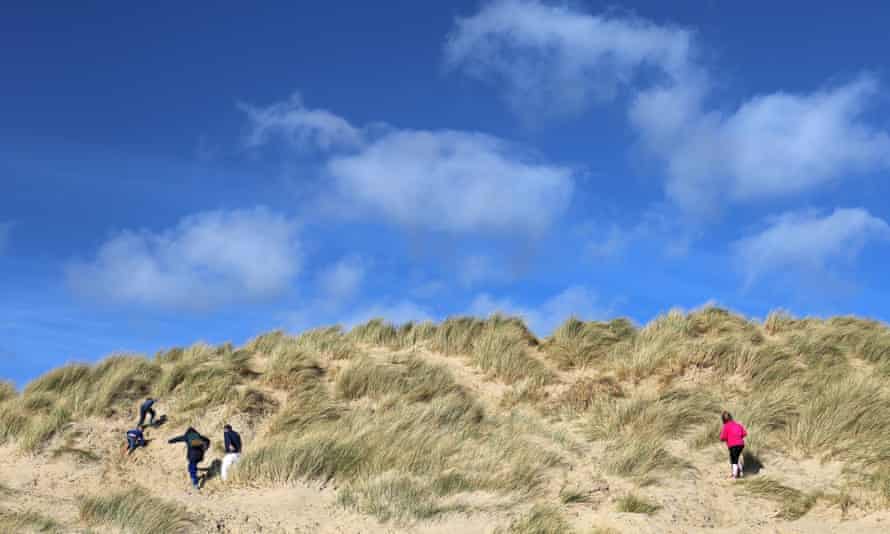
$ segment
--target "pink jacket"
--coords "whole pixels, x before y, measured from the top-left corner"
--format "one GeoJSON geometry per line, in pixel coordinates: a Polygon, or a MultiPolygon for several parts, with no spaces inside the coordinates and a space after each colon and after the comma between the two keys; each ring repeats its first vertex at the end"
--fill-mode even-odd
{"type": "Polygon", "coordinates": [[[726,442],[728,447],[739,446],[744,446],[744,437],[747,436],[747,432],[743,426],[735,421],[731,420],[724,424],[720,436],[720,440],[726,442]]]}

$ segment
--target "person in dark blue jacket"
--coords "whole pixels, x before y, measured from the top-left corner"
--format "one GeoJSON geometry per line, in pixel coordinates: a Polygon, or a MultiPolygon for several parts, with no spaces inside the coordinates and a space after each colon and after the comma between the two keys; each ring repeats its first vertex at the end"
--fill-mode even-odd
{"type": "Polygon", "coordinates": [[[156,413],[153,409],[153,405],[155,404],[156,400],[150,397],[144,401],[140,407],[140,416],[139,421],[137,426],[142,427],[144,423],[146,416],[150,416],[149,425],[153,425],[156,413]]]}
{"type": "Polygon", "coordinates": [[[231,425],[227,424],[224,427],[224,435],[225,455],[222,462],[221,471],[221,477],[223,481],[227,480],[230,468],[239,460],[242,448],[242,444],[240,435],[232,429],[231,425]]]}
{"type": "Polygon", "coordinates": [[[188,470],[192,484],[195,489],[200,489],[200,482],[197,475],[197,467],[199,463],[203,461],[206,450],[210,448],[210,440],[202,435],[190,426],[182,436],[174,437],[167,441],[171,444],[181,442],[186,443],[187,450],[188,470]]]}
{"type": "Polygon", "coordinates": [[[140,428],[136,428],[127,432],[128,454],[132,454],[135,449],[139,447],[144,447],[146,444],[142,430],[140,428]]]}

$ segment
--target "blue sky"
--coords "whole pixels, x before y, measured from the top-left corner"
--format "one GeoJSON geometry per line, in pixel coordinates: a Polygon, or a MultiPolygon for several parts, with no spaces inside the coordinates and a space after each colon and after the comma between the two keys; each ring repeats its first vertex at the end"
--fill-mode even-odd
{"type": "Polygon", "coordinates": [[[502,311],[523,315],[540,336],[571,314],[592,320],[624,315],[642,323],[673,307],[694,308],[712,300],[755,318],[781,307],[801,315],[856,314],[887,320],[889,283],[881,267],[890,259],[890,102],[886,23],[890,8],[877,2],[820,6],[802,2],[601,3],[508,0],[483,2],[383,2],[269,3],[254,8],[236,2],[148,7],[93,2],[75,7],[5,6],[0,21],[0,296],[0,375],[21,383],[67,360],[93,360],[116,351],[147,352],[201,340],[238,343],[274,327],[295,331],[322,324],[351,325],[376,315],[399,321],[502,311]]]}

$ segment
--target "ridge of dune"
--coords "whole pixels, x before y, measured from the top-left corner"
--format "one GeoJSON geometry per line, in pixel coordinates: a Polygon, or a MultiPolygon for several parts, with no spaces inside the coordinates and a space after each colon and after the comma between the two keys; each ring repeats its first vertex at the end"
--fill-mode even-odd
{"type": "Polygon", "coordinates": [[[322,533],[449,532],[781,532],[786,533],[885,532],[890,524],[890,459],[882,442],[890,423],[879,414],[890,405],[890,330],[883,324],[853,318],[799,319],[776,313],[760,324],[715,307],[687,313],[672,312],[640,328],[626,321],[594,322],[568,321],[549,338],[537,340],[519,319],[499,316],[395,326],[378,319],[345,332],[335,327],[292,336],[277,332],[260,336],[242,347],[198,345],[161,352],[153,358],[117,355],[91,366],[73,364],[36,379],[20,393],[7,387],[0,398],[0,530],[28,532],[318,532],[322,533]],[[199,493],[189,487],[183,447],[165,441],[192,425],[214,442],[202,467],[222,458],[222,425],[228,421],[241,432],[245,449],[231,481],[223,482],[211,470],[199,493]],[[729,480],[725,447],[716,440],[720,409],[730,409],[749,427],[751,472],[742,480],[729,480]],[[137,403],[148,394],[158,398],[158,412],[168,417],[162,426],[145,430],[149,444],[129,457],[121,455],[125,432],[135,424],[137,403]],[[107,504],[124,494],[136,504],[136,512],[107,504]],[[99,504],[85,512],[87,499],[99,504]]]}

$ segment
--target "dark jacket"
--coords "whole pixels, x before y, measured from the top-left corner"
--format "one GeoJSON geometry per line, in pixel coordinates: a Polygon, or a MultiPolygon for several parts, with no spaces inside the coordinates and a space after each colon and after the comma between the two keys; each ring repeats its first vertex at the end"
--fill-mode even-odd
{"type": "Polygon", "coordinates": [[[201,463],[204,459],[205,452],[209,445],[209,439],[206,446],[189,446],[187,453],[187,458],[188,462],[192,464],[196,464],[201,463]]]}
{"type": "Polygon", "coordinates": [[[241,439],[239,434],[233,430],[229,430],[224,433],[225,449],[226,453],[241,453],[242,445],[241,439]]]}
{"type": "Polygon", "coordinates": [[[171,444],[181,442],[186,443],[187,449],[187,458],[190,463],[200,463],[204,458],[204,454],[210,445],[210,440],[202,435],[196,430],[190,427],[183,435],[167,440],[171,444]]]}
{"type": "Polygon", "coordinates": [[[139,429],[134,429],[127,432],[127,437],[133,439],[138,444],[144,444],[144,436],[143,432],[139,429]]]}

